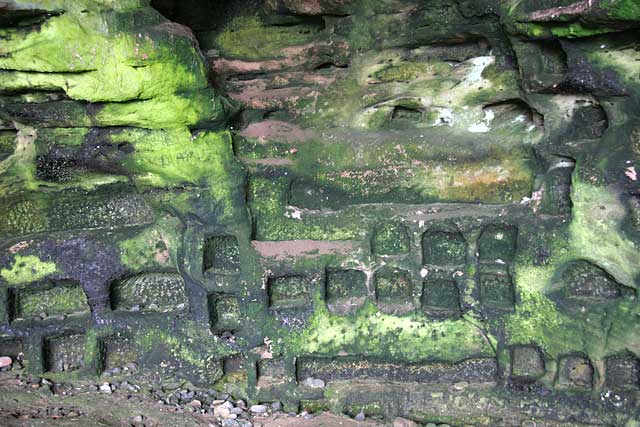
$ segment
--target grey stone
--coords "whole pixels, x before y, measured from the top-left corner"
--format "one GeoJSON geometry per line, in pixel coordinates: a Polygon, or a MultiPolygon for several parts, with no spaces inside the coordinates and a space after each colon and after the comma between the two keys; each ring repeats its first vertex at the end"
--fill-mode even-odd
{"type": "Polygon", "coordinates": [[[266,405],[259,404],[257,405],[252,405],[250,408],[251,413],[260,414],[266,413],[268,409],[266,405]]]}
{"type": "Polygon", "coordinates": [[[109,383],[104,383],[99,387],[99,391],[102,393],[106,393],[108,394],[112,393],[112,389],[109,383]]]}
{"type": "Polygon", "coordinates": [[[321,379],[313,378],[309,377],[302,383],[306,386],[312,388],[324,388],[325,386],[325,382],[321,379]]]}

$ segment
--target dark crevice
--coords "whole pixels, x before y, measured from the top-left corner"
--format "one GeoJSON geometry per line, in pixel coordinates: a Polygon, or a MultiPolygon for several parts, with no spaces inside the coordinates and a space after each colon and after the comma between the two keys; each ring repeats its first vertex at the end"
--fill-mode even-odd
{"type": "Polygon", "coordinates": [[[7,28],[11,27],[23,31],[38,31],[44,22],[53,17],[62,15],[65,11],[61,10],[52,10],[54,11],[35,9],[3,9],[3,3],[0,3],[0,27],[7,28]]]}
{"type": "Polygon", "coordinates": [[[524,101],[516,98],[515,98],[486,105],[482,108],[486,112],[490,110],[494,115],[493,123],[499,123],[501,122],[505,124],[509,122],[514,123],[523,120],[519,117],[524,116],[524,123],[529,123],[540,127],[544,127],[544,116],[531,107],[524,101]]]}
{"type": "Polygon", "coordinates": [[[316,71],[323,70],[329,70],[338,68],[343,69],[349,68],[349,66],[345,64],[338,64],[334,62],[328,61],[329,62],[324,62],[314,67],[315,72],[316,71]]]}

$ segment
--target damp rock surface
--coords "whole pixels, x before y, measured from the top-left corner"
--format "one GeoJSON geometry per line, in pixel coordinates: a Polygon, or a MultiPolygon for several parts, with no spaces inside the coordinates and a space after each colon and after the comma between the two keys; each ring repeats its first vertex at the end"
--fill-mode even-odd
{"type": "MultiPolygon", "coordinates": [[[[161,421],[168,425],[200,425],[197,416],[212,415],[205,423],[245,427],[262,416],[264,425],[312,425],[321,412],[333,412],[326,423],[476,426],[635,426],[638,422],[640,355],[638,288],[640,273],[640,190],[636,163],[640,150],[640,7],[632,0],[555,1],[397,0],[142,1],[18,0],[0,4],[0,277],[0,372],[26,382],[43,398],[89,384],[99,404],[136,390],[150,390],[152,399],[184,412],[161,421]]],[[[21,400],[10,403],[15,416],[81,418],[94,413],[86,401],[30,412],[21,400]]],[[[160,422],[150,415],[130,412],[122,419],[135,426],[160,422]]]]}

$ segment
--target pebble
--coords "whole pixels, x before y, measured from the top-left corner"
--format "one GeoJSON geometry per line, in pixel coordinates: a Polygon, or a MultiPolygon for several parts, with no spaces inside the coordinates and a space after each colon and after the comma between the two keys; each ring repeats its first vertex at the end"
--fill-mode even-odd
{"type": "Polygon", "coordinates": [[[460,382],[453,384],[454,389],[456,390],[460,390],[461,391],[466,389],[469,385],[469,383],[464,381],[462,382],[460,382]]]}
{"type": "Polygon", "coordinates": [[[304,385],[311,388],[324,388],[325,386],[325,382],[321,379],[312,378],[309,377],[304,381],[304,385]]]}
{"type": "Polygon", "coordinates": [[[251,413],[260,414],[266,413],[268,409],[266,405],[252,405],[250,408],[251,413]]]}
{"type": "Polygon", "coordinates": [[[182,390],[180,393],[180,400],[185,401],[191,401],[193,398],[195,394],[193,391],[186,390],[182,390]]]}
{"type": "Polygon", "coordinates": [[[271,409],[274,411],[281,411],[282,409],[282,403],[278,401],[275,402],[271,404],[271,409]]]}
{"type": "Polygon", "coordinates": [[[357,421],[364,421],[366,417],[363,411],[361,411],[353,418],[357,421]]]}
{"type": "Polygon", "coordinates": [[[235,405],[240,408],[246,408],[246,404],[243,400],[239,400],[237,401],[236,401],[235,405]]]}
{"type": "Polygon", "coordinates": [[[11,358],[9,357],[3,356],[5,357],[0,357],[0,368],[3,368],[12,365],[13,362],[11,358]]]}
{"type": "Polygon", "coordinates": [[[191,406],[197,409],[200,409],[202,406],[202,402],[199,400],[195,399],[193,400],[186,405],[191,406]]]}
{"type": "Polygon", "coordinates": [[[112,393],[112,390],[110,385],[108,384],[110,383],[104,383],[99,387],[99,391],[103,393],[112,393]]]}
{"type": "Polygon", "coordinates": [[[239,422],[233,419],[226,419],[222,421],[221,426],[224,427],[239,427],[241,426],[239,422]]]}
{"type": "Polygon", "coordinates": [[[214,415],[221,418],[228,418],[231,414],[231,410],[228,408],[224,406],[221,405],[219,406],[214,407],[214,415]]]}

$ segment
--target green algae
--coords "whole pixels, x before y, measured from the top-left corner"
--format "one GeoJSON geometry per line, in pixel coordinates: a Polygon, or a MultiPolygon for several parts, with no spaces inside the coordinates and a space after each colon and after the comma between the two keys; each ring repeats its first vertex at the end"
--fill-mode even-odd
{"type": "Polygon", "coordinates": [[[590,51],[587,55],[598,68],[603,69],[614,69],[619,78],[628,84],[636,87],[640,87],[640,69],[639,62],[640,56],[635,48],[626,48],[615,50],[604,50],[602,49],[590,51]]]}
{"type": "Polygon", "coordinates": [[[427,320],[423,315],[413,315],[399,316],[385,314],[378,310],[372,302],[368,302],[353,316],[342,317],[331,314],[321,301],[316,301],[316,309],[306,328],[301,332],[280,337],[283,343],[274,344],[277,349],[281,346],[298,354],[330,355],[345,352],[351,354],[412,362],[428,360],[457,361],[471,354],[493,354],[492,348],[487,342],[483,334],[473,326],[475,322],[472,318],[468,319],[440,321],[427,320]]]}
{"type": "Polygon", "coordinates": [[[7,91],[34,90],[63,90],[71,99],[92,103],[107,103],[81,121],[81,126],[92,124],[112,126],[127,125],[156,128],[191,126],[204,121],[217,121],[225,115],[225,108],[212,89],[208,89],[207,70],[202,56],[188,31],[181,27],[167,22],[150,7],[134,12],[125,12],[114,16],[102,11],[67,13],[52,17],[45,22],[39,31],[12,35],[0,50],[0,69],[11,70],[0,72],[0,87],[7,91]],[[133,26],[134,14],[138,20],[144,15],[147,26],[135,32],[128,29],[133,26]],[[48,55],[52,50],[57,52],[55,56],[48,55]]]}
{"type": "Polygon", "coordinates": [[[124,162],[127,169],[134,173],[137,184],[142,187],[168,188],[179,187],[185,184],[206,187],[202,191],[210,196],[218,205],[219,214],[223,217],[231,218],[236,212],[236,203],[238,199],[238,192],[243,180],[238,160],[233,156],[231,137],[228,132],[203,132],[193,135],[186,129],[180,129],[161,131],[150,131],[138,129],[126,129],[111,136],[113,142],[130,142],[135,150],[124,162]]]}
{"type": "Polygon", "coordinates": [[[168,268],[178,269],[178,254],[181,244],[181,224],[179,220],[173,217],[165,216],[158,221],[155,225],[146,229],[127,239],[117,242],[120,249],[120,263],[132,271],[138,271],[168,268]]]}
{"type": "Polygon", "coordinates": [[[215,45],[225,57],[252,60],[258,60],[268,58],[277,58],[286,56],[283,50],[291,46],[302,45],[314,40],[319,28],[309,25],[297,25],[282,27],[265,25],[258,16],[240,16],[231,21],[215,39],[215,45]]]}
{"type": "Polygon", "coordinates": [[[573,203],[573,210],[572,221],[569,228],[571,235],[570,239],[572,250],[576,257],[594,261],[615,277],[618,281],[627,286],[636,288],[635,278],[640,274],[640,253],[636,244],[625,236],[620,229],[626,213],[626,208],[617,196],[617,192],[614,188],[600,187],[574,179],[571,196],[573,203]]]}
{"type": "Polygon", "coordinates": [[[345,212],[340,214],[337,220],[319,216],[309,216],[303,213],[298,217],[298,211],[286,209],[286,191],[289,185],[289,180],[285,177],[268,177],[252,175],[249,180],[248,202],[256,227],[256,239],[263,240],[285,240],[300,239],[323,240],[349,240],[358,238],[364,235],[365,227],[359,220],[359,214],[355,212],[345,212]]]}
{"type": "Polygon", "coordinates": [[[580,332],[571,327],[575,320],[561,313],[554,302],[542,293],[525,289],[521,289],[519,294],[520,300],[515,312],[507,319],[505,329],[508,336],[508,343],[513,344],[536,344],[544,351],[554,356],[579,350],[583,347],[580,338],[580,332]]]}
{"type": "Polygon", "coordinates": [[[635,21],[640,20],[640,5],[637,1],[631,0],[605,0],[598,6],[605,10],[610,18],[635,21]]]}
{"type": "Polygon", "coordinates": [[[0,197],[6,197],[22,190],[37,190],[37,181],[35,178],[35,160],[37,153],[37,146],[36,142],[38,133],[36,129],[26,126],[19,126],[16,138],[16,145],[13,154],[0,162],[0,197]]]}
{"type": "Polygon", "coordinates": [[[16,315],[17,317],[26,318],[36,317],[43,313],[48,316],[65,315],[89,312],[89,306],[87,302],[87,298],[81,286],[55,286],[48,289],[32,289],[19,292],[17,304],[18,309],[16,315]]]}
{"type": "Polygon", "coordinates": [[[150,326],[134,334],[133,339],[137,346],[145,352],[145,358],[154,363],[164,367],[169,367],[173,364],[177,364],[186,370],[187,375],[192,374],[197,381],[212,384],[219,380],[223,375],[221,362],[223,358],[234,354],[235,350],[226,345],[218,337],[212,336],[209,330],[202,331],[198,325],[191,321],[183,320],[180,325],[179,332],[174,332],[160,327],[150,326]]]}
{"type": "Polygon", "coordinates": [[[34,255],[22,255],[16,254],[12,265],[8,268],[4,268],[0,270],[0,275],[9,285],[19,285],[36,281],[47,277],[57,271],[57,267],[54,262],[44,261],[34,255]]]}

